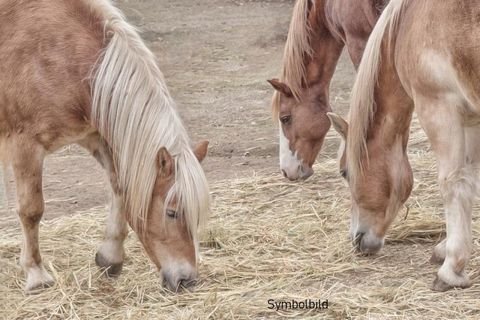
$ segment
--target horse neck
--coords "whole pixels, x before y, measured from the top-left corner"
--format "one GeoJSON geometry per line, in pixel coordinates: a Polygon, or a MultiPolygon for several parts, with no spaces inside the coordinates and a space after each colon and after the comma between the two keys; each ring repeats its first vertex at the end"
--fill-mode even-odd
{"type": "Polygon", "coordinates": [[[333,75],[344,46],[343,42],[334,37],[329,30],[326,20],[325,13],[325,1],[319,1],[309,15],[309,22],[311,27],[312,33],[310,37],[310,44],[313,52],[312,56],[306,56],[304,62],[306,69],[306,82],[305,87],[315,91],[318,98],[323,98],[328,101],[329,87],[333,75]]]}
{"type": "Polygon", "coordinates": [[[328,28],[333,35],[347,46],[348,53],[356,70],[358,69],[368,38],[374,27],[380,15],[384,8],[386,0],[326,0],[325,9],[325,17],[328,28]]]}

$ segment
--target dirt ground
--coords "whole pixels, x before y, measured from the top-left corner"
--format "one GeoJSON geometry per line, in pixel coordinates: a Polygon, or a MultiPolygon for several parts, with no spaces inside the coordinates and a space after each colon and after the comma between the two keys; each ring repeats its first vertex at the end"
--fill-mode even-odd
{"type": "MultiPolygon", "coordinates": [[[[272,119],[270,111],[270,100],[273,92],[266,80],[279,74],[284,43],[288,32],[288,26],[294,1],[290,0],[135,0],[123,0],[117,2],[131,23],[140,28],[143,37],[156,55],[193,141],[210,140],[209,154],[204,166],[209,181],[213,182],[234,177],[248,176],[256,172],[278,172],[278,129],[272,119]]],[[[70,146],[48,157],[45,164],[44,181],[44,194],[46,202],[45,219],[83,211],[108,203],[109,191],[102,168],[88,154],[78,147],[70,146]]],[[[346,114],[347,99],[353,79],[353,67],[345,55],[338,66],[332,86],[332,103],[336,111],[346,114]]],[[[0,226],[16,221],[14,212],[0,215],[0,226]]],[[[326,144],[324,156],[334,156],[336,142],[326,144]]]]}
{"type": "MultiPolygon", "coordinates": [[[[439,306],[445,313],[445,319],[467,314],[472,319],[479,319],[475,302],[480,291],[479,241],[475,240],[469,269],[474,285],[471,289],[454,291],[443,295],[430,295],[429,285],[437,268],[427,261],[433,246],[445,232],[440,218],[442,210],[435,177],[435,165],[424,136],[415,122],[409,147],[409,156],[414,167],[415,187],[407,205],[411,208],[407,223],[395,222],[383,253],[375,258],[358,258],[349,252],[351,246],[348,241],[349,205],[348,191],[338,176],[335,160],[339,138],[331,131],[317,162],[315,176],[303,184],[291,183],[280,177],[278,165],[278,129],[271,116],[270,101],[273,91],[265,80],[279,75],[282,54],[294,0],[120,0],[116,3],[125,13],[131,23],[139,28],[148,45],[154,52],[193,141],[210,140],[210,149],[204,167],[212,188],[214,201],[222,210],[213,209],[211,238],[226,246],[222,249],[203,247],[204,262],[201,266],[200,298],[185,304],[195,315],[202,306],[205,315],[219,314],[216,318],[235,318],[234,314],[249,317],[238,301],[248,301],[259,304],[258,318],[277,318],[278,313],[266,313],[264,294],[292,296],[298,293],[309,296],[328,295],[336,303],[327,317],[342,319],[361,310],[366,319],[385,319],[384,315],[371,316],[369,312],[379,306],[385,306],[400,319],[409,318],[408,313],[415,309],[416,318],[439,306]],[[277,283],[275,267],[283,273],[285,283],[277,283]],[[428,217],[437,223],[424,227],[418,223],[428,217]],[[346,270],[335,269],[345,260],[346,270]],[[298,208],[302,208],[303,216],[297,218],[298,208]],[[294,244],[286,251],[284,242],[294,244]],[[281,289],[271,290],[273,282],[281,289]],[[231,191],[226,198],[223,190],[231,191]],[[257,187],[263,194],[255,194],[257,187]],[[321,270],[326,265],[333,269],[321,270]],[[266,246],[257,248],[259,242],[266,246]]],[[[45,250],[46,261],[54,261],[60,273],[56,278],[67,280],[37,299],[50,299],[55,294],[74,310],[87,301],[76,293],[70,271],[88,277],[95,247],[102,236],[103,226],[91,217],[108,206],[109,193],[104,173],[94,159],[78,147],[70,145],[47,158],[44,173],[45,219],[85,213],[90,224],[86,231],[75,222],[59,228],[63,241],[57,250],[55,239],[42,239],[55,243],[45,250]],[[69,255],[80,255],[79,247],[90,252],[82,252],[81,264],[70,267],[69,255]],[[62,285],[72,290],[72,294],[63,293],[62,285]],[[83,238],[94,243],[82,246],[83,238]]],[[[17,264],[20,243],[18,223],[14,213],[3,210],[0,214],[0,226],[6,246],[0,248],[1,269],[0,276],[0,299],[6,294],[10,298],[0,303],[0,319],[3,306],[10,304],[19,311],[35,299],[24,296],[21,290],[23,275],[17,264]]],[[[128,246],[136,248],[125,267],[125,274],[119,281],[126,281],[144,272],[153,292],[160,317],[169,313],[181,300],[169,303],[158,290],[147,270],[149,264],[134,236],[127,240],[128,246]],[[135,258],[142,259],[142,263],[133,264],[135,258]]],[[[344,53],[339,63],[331,87],[330,103],[336,112],[345,116],[354,75],[352,64],[344,53]]],[[[109,312],[128,313],[130,305],[109,304],[109,295],[99,291],[97,297],[88,279],[78,285],[103,307],[107,304],[109,312]]],[[[113,285],[107,280],[94,280],[94,286],[120,287],[119,282],[113,285]]],[[[34,306],[31,313],[47,319],[49,313],[34,306]]],[[[474,219],[474,235],[477,240],[480,234],[478,219],[474,219]]],[[[44,228],[54,234],[57,228],[45,223],[44,228]]],[[[143,310],[147,315],[157,310],[143,310]]],[[[126,288],[135,286],[128,281],[126,288]]],[[[25,319],[21,312],[17,319],[25,319]]],[[[315,319],[322,316],[309,314],[315,319]]]]}

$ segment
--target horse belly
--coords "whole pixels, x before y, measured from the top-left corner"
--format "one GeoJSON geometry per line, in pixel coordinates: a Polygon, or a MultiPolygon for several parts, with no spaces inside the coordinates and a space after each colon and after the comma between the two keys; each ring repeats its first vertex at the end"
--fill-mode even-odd
{"type": "MultiPolygon", "coordinates": [[[[72,107],[73,101],[65,101],[68,105],[62,106],[57,104],[58,101],[64,102],[58,97],[52,94],[50,97],[40,95],[32,88],[26,87],[26,91],[21,95],[6,87],[0,81],[0,158],[4,158],[10,154],[9,150],[17,145],[27,144],[40,146],[44,149],[46,153],[50,153],[66,145],[74,143],[82,139],[87,135],[95,131],[88,118],[83,112],[81,108],[72,107]],[[30,94],[28,89],[35,91],[30,94]]],[[[26,84],[18,83],[15,87],[17,90],[26,84]]]]}

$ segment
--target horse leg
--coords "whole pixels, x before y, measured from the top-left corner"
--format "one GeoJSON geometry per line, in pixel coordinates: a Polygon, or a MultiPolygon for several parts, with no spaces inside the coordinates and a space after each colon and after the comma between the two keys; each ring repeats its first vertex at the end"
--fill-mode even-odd
{"type": "Polygon", "coordinates": [[[12,167],[16,182],[17,204],[17,211],[21,222],[23,234],[23,244],[21,252],[20,263],[27,277],[25,288],[27,292],[40,288],[51,286],[55,281],[48,273],[43,266],[38,243],[39,231],[39,223],[42,217],[44,210],[44,202],[42,188],[43,150],[34,144],[22,140],[21,147],[19,143],[12,155],[12,167]]]}
{"type": "Polygon", "coordinates": [[[436,245],[433,251],[432,255],[430,259],[430,262],[434,264],[439,264],[439,265],[443,264],[446,256],[446,238],[436,245]]]}
{"type": "Polygon", "coordinates": [[[126,214],[120,189],[119,189],[116,177],[115,169],[110,149],[98,134],[93,134],[88,137],[79,143],[83,147],[90,151],[97,160],[104,168],[108,174],[112,190],[112,200],[111,209],[106,222],[105,238],[98,250],[95,257],[95,261],[98,266],[106,269],[107,276],[117,276],[121,272],[125,255],[123,243],[128,233],[126,214]]]}
{"type": "MultiPolygon", "coordinates": [[[[471,252],[471,214],[473,202],[476,191],[476,179],[474,167],[467,160],[468,140],[465,133],[462,116],[458,112],[454,105],[446,105],[440,101],[449,101],[449,97],[443,97],[446,99],[438,100],[438,104],[427,103],[429,104],[416,103],[418,109],[417,113],[420,121],[430,141],[437,158],[438,178],[444,204],[447,230],[447,236],[445,242],[445,258],[431,289],[438,291],[445,291],[454,287],[464,288],[471,285],[470,281],[464,270],[469,260],[471,252]]],[[[438,244],[439,257],[442,258],[443,252],[442,244],[438,244]]]]}
{"type": "MultiPolygon", "coordinates": [[[[480,127],[469,127],[464,130],[465,134],[466,150],[466,157],[467,165],[472,165],[475,172],[479,172],[478,171],[480,164],[480,145],[476,141],[480,136],[480,127]]],[[[443,239],[434,249],[430,262],[437,264],[441,264],[444,262],[446,255],[446,239],[443,239]]]]}
{"type": "Polygon", "coordinates": [[[98,266],[105,269],[107,276],[118,276],[122,270],[125,253],[123,244],[128,232],[123,201],[121,197],[113,191],[112,193],[112,203],[110,212],[107,218],[105,236],[105,238],[101,244],[95,256],[95,261],[98,266]]]}

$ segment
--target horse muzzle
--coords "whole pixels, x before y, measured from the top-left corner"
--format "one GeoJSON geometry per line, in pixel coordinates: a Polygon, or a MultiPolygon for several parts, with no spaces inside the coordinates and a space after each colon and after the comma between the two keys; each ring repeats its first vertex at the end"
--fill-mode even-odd
{"type": "Polygon", "coordinates": [[[194,268],[189,265],[183,265],[175,271],[169,270],[162,270],[161,275],[162,285],[168,289],[173,292],[179,292],[183,289],[192,289],[196,285],[197,279],[197,272],[194,268]]]}
{"type": "Polygon", "coordinates": [[[357,232],[354,237],[353,242],[355,249],[359,252],[366,255],[372,255],[378,253],[384,245],[384,239],[375,235],[371,232],[357,232]]]}
{"type": "Polygon", "coordinates": [[[308,179],[314,172],[312,168],[308,166],[301,164],[300,164],[295,168],[281,168],[281,169],[283,176],[291,181],[304,180],[308,179]]]}

